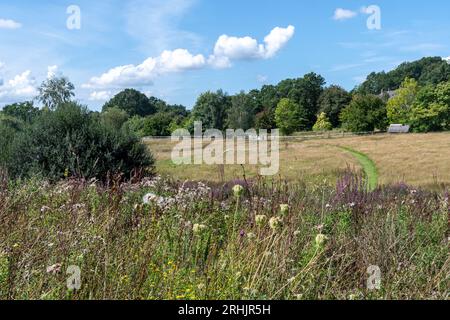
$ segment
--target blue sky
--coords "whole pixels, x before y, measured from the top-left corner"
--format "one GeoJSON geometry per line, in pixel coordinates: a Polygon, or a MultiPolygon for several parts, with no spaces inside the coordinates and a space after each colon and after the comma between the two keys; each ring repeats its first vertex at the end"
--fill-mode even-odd
{"type": "Polygon", "coordinates": [[[201,0],[136,0],[68,1],[2,0],[0,4],[0,105],[32,98],[36,93],[36,87],[48,77],[62,74],[70,78],[77,88],[77,99],[97,111],[106,99],[126,87],[133,87],[173,103],[183,104],[191,108],[200,92],[221,88],[231,94],[260,87],[264,84],[275,84],[286,78],[299,77],[311,71],[322,74],[329,84],[338,84],[350,90],[372,71],[390,70],[401,62],[414,60],[426,56],[450,57],[450,21],[448,17],[450,2],[446,0],[431,0],[427,2],[396,0],[361,1],[357,0],[319,1],[282,0],[276,1],[255,0],[225,1],[201,0]],[[371,14],[364,9],[371,5],[377,5],[381,11],[381,30],[369,30],[366,23],[371,14]],[[81,29],[67,29],[67,19],[73,17],[67,10],[70,5],[77,5],[81,14],[81,29]]]}

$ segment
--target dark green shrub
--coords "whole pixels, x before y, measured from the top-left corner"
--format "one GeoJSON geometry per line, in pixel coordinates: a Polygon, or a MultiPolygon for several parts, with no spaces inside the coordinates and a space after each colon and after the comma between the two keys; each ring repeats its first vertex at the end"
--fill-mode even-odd
{"type": "Polygon", "coordinates": [[[22,121],[13,117],[8,116],[0,113],[0,169],[8,167],[8,163],[11,157],[11,150],[15,136],[22,129],[24,125],[22,121]]]}
{"type": "Polygon", "coordinates": [[[11,157],[14,161],[9,166],[9,172],[15,177],[27,177],[37,174],[54,181],[69,176],[83,177],[87,179],[92,178],[105,179],[108,174],[122,173],[129,177],[134,169],[143,169],[148,173],[152,173],[154,160],[150,153],[137,137],[125,130],[115,130],[105,125],[96,117],[90,114],[86,108],[73,103],[69,103],[61,106],[54,111],[43,112],[41,116],[29,127],[17,135],[11,151],[11,157]]]}

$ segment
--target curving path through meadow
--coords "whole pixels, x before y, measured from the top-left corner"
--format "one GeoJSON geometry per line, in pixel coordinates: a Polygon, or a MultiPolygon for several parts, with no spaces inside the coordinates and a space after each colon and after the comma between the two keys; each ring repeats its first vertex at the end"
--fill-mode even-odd
{"type": "Polygon", "coordinates": [[[362,167],[367,177],[369,191],[373,191],[377,188],[378,184],[378,177],[379,177],[377,168],[375,162],[369,157],[365,154],[359,151],[352,149],[348,147],[339,146],[340,149],[344,150],[349,153],[356,158],[362,167]]]}

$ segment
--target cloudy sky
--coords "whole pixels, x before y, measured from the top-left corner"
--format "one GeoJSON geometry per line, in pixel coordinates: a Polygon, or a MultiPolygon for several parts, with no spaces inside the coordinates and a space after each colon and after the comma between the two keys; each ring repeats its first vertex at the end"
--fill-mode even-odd
{"type": "Polygon", "coordinates": [[[105,101],[123,88],[132,87],[171,102],[192,107],[197,96],[202,92],[221,88],[231,94],[243,89],[248,90],[267,84],[275,84],[285,78],[298,77],[311,71],[322,74],[329,84],[340,84],[349,90],[359,83],[372,71],[390,70],[401,62],[431,55],[445,57],[450,56],[450,21],[448,17],[450,2],[446,0],[431,0],[427,2],[398,0],[379,0],[374,2],[355,0],[318,1],[294,0],[229,0],[225,1],[199,0],[104,0],[100,1],[22,0],[1,0],[0,8],[0,105],[33,98],[36,94],[36,87],[46,78],[62,74],[70,78],[77,88],[77,99],[97,111],[105,101]],[[372,4],[381,9],[381,29],[368,28],[374,24],[372,4]]]}

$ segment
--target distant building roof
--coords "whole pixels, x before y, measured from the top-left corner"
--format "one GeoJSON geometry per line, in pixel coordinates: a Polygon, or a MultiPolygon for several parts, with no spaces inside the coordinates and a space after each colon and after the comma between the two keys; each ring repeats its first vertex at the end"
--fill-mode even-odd
{"type": "Polygon", "coordinates": [[[388,133],[409,133],[410,129],[410,127],[409,125],[395,124],[391,124],[388,129],[388,133]]]}
{"type": "Polygon", "coordinates": [[[382,98],[386,95],[387,95],[389,99],[395,96],[396,95],[396,91],[394,90],[382,90],[382,91],[379,96],[382,98]]]}

